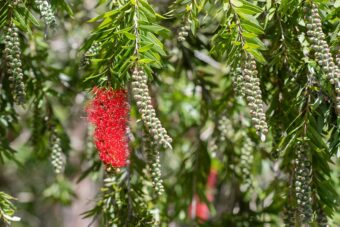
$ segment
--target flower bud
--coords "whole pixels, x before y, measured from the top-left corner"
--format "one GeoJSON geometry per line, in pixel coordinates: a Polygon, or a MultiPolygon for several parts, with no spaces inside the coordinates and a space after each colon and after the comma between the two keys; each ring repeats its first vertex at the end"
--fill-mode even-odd
{"type": "Polygon", "coordinates": [[[304,141],[298,143],[296,149],[295,165],[294,184],[295,196],[297,199],[298,208],[297,206],[297,213],[300,217],[303,223],[310,223],[312,215],[311,190],[310,182],[311,174],[310,166],[305,165],[310,162],[304,160],[308,160],[307,151],[308,151],[304,141]]]}
{"type": "Polygon", "coordinates": [[[51,135],[50,140],[52,149],[51,158],[51,164],[53,165],[55,173],[58,174],[62,173],[64,170],[65,165],[64,158],[64,157],[62,153],[61,142],[55,129],[53,129],[51,133],[51,135]]]}
{"type": "Polygon", "coordinates": [[[7,66],[7,72],[9,75],[9,79],[11,88],[15,88],[12,91],[15,102],[20,105],[25,102],[25,86],[23,82],[23,75],[21,67],[22,68],[20,43],[18,37],[18,30],[13,23],[7,30],[7,34],[5,37],[5,48],[4,53],[7,66]],[[10,36],[16,37],[16,41],[10,36]]]}
{"type": "Polygon", "coordinates": [[[51,27],[55,25],[55,23],[56,23],[54,14],[50,5],[47,0],[35,0],[35,3],[40,12],[41,17],[42,17],[46,24],[46,25],[51,26],[51,27]]]}
{"type": "Polygon", "coordinates": [[[133,96],[137,103],[138,110],[149,134],[153,137],[154,142],[159,146],[162,146],[168,148],[172,148],[169,142],[170,140],[168,135],[165,129],[161,125],[160,121],[156,116],[154,108],[153,108],[147,84],[147,77],[145,73],[141,70],[136,67],[132,74],[132,84],[131,82],[133,96]],[[144,80],[140,80],[141,77],[144,80]],[[163,140],[167,137],[168,139],[163,140]],[[140,89],[136,89],[139,87],[140,89]]]}

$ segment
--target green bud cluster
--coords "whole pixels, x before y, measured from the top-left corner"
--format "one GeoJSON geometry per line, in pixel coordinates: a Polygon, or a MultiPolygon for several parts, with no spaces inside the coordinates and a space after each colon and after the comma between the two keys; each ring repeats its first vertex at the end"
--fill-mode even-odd
{"type": "Polygon", "coordinates": [[[318,207],[317,211],[316,212],[317,217],[316,220],[318,224],[319,227],[328,227],[329,225],[328,226],[328,221],[327,217],[325,213],[321,207],[318,207]]]}
{"type": "Polygon", "coordinates": [[[216,142],[216,140],[214,137],[209,144],[209,149],[211,154],[215,154],[218,150],[218,146],[216,142]]]}
{"type": "Polygon", "coordinates": [[[158,196],[162,195],[164,191],[163,181],[161,178],[161,171],[160,156],[159,149],[157,149],[157,145],[153,142],[149,140],[151,139],[147,136],[145,140],[145,152],[147,153],[149,170],[150,171],[153,185],[153,187],[158,196]]]}
{"type": "Polygon", "coordinates": [[[151,98],[149,94],[149,91],[147,83],[147,76],[142,70],[134,69],[132,76],[132,93],[137,105],[138,110],[141,115],[141,117],[148,132],[151,136],[154,142],[157,146],[161,146],[165,148],[169,148],[172,149],[171,145],[172,139],[168,135],[166,130],[162,126],[160,120],[156,116],[155,110],[152,105],[151,98]]]}
{"type": "Polygon", "coordinates": [[[241,96],[245,96],[245,93],[243,81],[244,81],[243,78],[241,68],[237,67],[239,68],[234,69],[236,70],[232,72],[233,84],[233,88],[236,95],[241,96]]]}
{"type": "Polygon", "coordinates": [[[56,174],[59,174],[63,172],[65,165],[64,159],[62,151],[60,138],[58,136],[56,131],[54,130],[53,129],[50,140],[52,146],[51,161],[52,165],[56,174]]]}
{"type": "Polygon", "coordinates": [[[101,42],[96,42],[94,43],[93,43],[89,49],[85,53],[82,59],[81,60],[81,64],[82,66],[86,66],[91,64],[91,58],[95,56],[100,52],[101,48],[101,42]]]}
{"type": "Polygon", "coordinates": [[[189,34],[190,26],[188,23],[187,25],[180,27],[180,32],[178,34],[178,38],[177,38],[179,42],[181,42],[185,41],[189,34]]]}
{"type": "Polygon", "coordinates": [[[265,136],[268,132],[268,128],[264,111],[263,103],[262,98],[262,94],[260,88],[260,81],[258,77],[258,73],[255,60],[249,56],[245,63],[244,67],[242,71],[243,80],[243,84],[244,88],[242,89],[244,92],[246,100],[250,109],[250,114],[252,118],[252,122],[256,130],[262,141],[265,141],[265,136]]]}
{"type": "Polygon", "coordinates": [[[245,139],[243,147],[241,148],[240,157],[240,167],[242,175],[243,183],[243,184],[245,187],[245,191],[248,191],[252,184],[251,173],[251,168],[253,161],[254,157],[253,156],[253,142],[247,137],[245,137],[245,139]]]}
{"type": "Polygon", "coordinates": [[[290,207],[286,206],[284,209],[283,214],[283,221],[286,227],[295,227],[295,210],[290,207]]]}
{"type": "Polygon", "coordinates": [[[229,137],[233,134],[234,130],[231,126],[231,122],[230,121],[227,117],[224,116],[219,119],[217,127],[219,131],[219,139],[221,142],[226,141],[228,137],[229,137]]]}
{"type": "Polygon", "coordinates": [[[35,0],[35,3],[38,8],[40,12],[40,14],[43,19],[48,26],[54,26],[56,22],[54,14],[52,10],[51,6],[48,1],[44,0],[35,0]]]}
{"type": "Polygon", "coordinates": [[[299,142],[297,146],[295,162],[295,171],[294,184],[295,194],[297,205],[297,213],[299,218],[301,222],[305,223],[309,223],[311,220],[313,212],[312,206],[311,189],[310,180],[311,182],[311,163],[308,159],[307,154],[307,149],[303,143],[299,142]]]}
{"type": "Polygon", "coordinates": [[[5,43],[4,55],[6,60],[7,66],[7,71],[9,75],[9,79],[11,83],[11,87],[13,91],[13,96],[16,103],[20,105],[25,102],[25,86],[23,82],[23,76],[21,56],[20,42],[19,38],[18,29],[13,23],[12,25],[6,28],[5,43]]]}
{"type": "Polygon", "coordinates": [[[311,46],[315,53],[315,57],[318,64],[322,69],[326,73],[330,83],[335,85],[335,89],[337,94],[336,101],[336,111],[340,116],[340,68],[335,64],[328,44],[325,38],[325,35],[322,30],[322,25],[320,15],[319,15],[317,6],[313,3],[309,6],[305,6],[304,10],[307,14],[305,18],[306,24],[307,34],[312,45],[311,46]]]}

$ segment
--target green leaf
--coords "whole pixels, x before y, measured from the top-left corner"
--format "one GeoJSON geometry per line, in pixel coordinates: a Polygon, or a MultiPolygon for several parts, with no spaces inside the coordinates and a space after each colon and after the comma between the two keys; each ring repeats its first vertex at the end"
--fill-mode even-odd
{"type": "Polygon", "coordinates": [[[244,49],[248,52],[253,55],[256,60],[261,63],[264,64],[266,63],[266,61],[262,54],[258,50],[250,48],[248,49],[244,49]]]}
{"type": "Polygon", "coordinates": [[[135,35],[128,32],[121,32],[129,39],[135,41],[136,40],[136,36],[135,35]]]}
{"type": "Polygon", "coordinates": [[[244,47],[246,50],[253,49],[258,49],[260,46],[256,44],[252,43],[246,42],[244,46],[244,47]]]}
{"type": "Polygon", "coordinates": [[[243,6],[243,2],[238,0],[230,0],[231,4],[236,7],[242,7],[243,6]]]}
{"type": "Polygon", "coordinates": [[[242,13],[252,15],[260,13],[264,12],[263,11],[261,8],[246,1],[242,1],[243,5],[239,7],[237,7],[234,9],[242,13]]]}
{"type": "Polygon", "coordinates": [[[264,34],[263,28],[260,26],[252,22],[245,20],[241,20],[241,27],[245,29],[248,32],[256,34],[264,34]]]}
{"type": "Polygon", "coordinates": [[[163,36],[168,36],[170,33],[170,31],[159,25],[155,24],[140,24],[139,27],[139,29],[146,31],[149,31],[153,33],[160,34],[165,35],[163,36]]]}
{"type": "Polygon", "coordinates": [[[20,14],[17,10],[14,10],[14,19],[15,17],[14,22],[15,20],[16,24],[21,30],[26,31],[30,33],[32,33],[32,32],[29,25],[27,24],[25,19],[20,14]]]}
{"type": "Polygon", "coordinates": [[[75,15],[74,14],[72,9],[68,3],[66,1],[62,0],[58,0],[58,3],[59,1],[63,9],[65,9],[66,12],[71,16],[75,15]]]}
{"type": "Polygon", "coordinates": [[[257,37],[257,35],[253,33],[250,33],[245,31],[241,33],[243,34],[242,35],[247,38],[253,38],[257,37]]]}
{"type": "Polygon", "coordinates": [[[140,53],[145,52],[151,49],[154,45],[152,44],[148,44],[144,46],[142,46],[139,50],[139,52],[142,52],[140,53]]]}
{"type": "Polygon", "coordinates": [[[138,63],[143,64],[148,64],[154,62],[154,60],[146,58],[145,58],[138,60],[138,63]]]}

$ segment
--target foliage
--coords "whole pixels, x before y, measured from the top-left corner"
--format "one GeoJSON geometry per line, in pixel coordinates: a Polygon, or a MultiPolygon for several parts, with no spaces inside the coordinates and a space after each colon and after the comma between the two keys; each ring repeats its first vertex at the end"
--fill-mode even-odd
{"type": "Polygon", "coordinates": [[[0,192],[0,217],[6,224],[10,224],[13,221],[20,221],[20,218],[18,217],[13,216],[15,212],[15,208],[11,201],[9,201],[14,199],[14,198],[3,192],[0,192]]]}
{"type": "MultiPolygon", "coordinates": [[[[99,0],[95,6],[91,1],[71,0],[38,1],[34,0],[0,0],[0,158],[1,178],[0,189],[18,198],[15,202],[21,220],[13,226],[63,226],[60,210],[46,214],[46,210],[58,208],[58,204],[72,206],[77,203],[78,183],[93,181],[98,184],[96,201],[92,209],[77,211],[91,223],[97,223],[101,226],[166,226],[172,224],[183,226],[280,226],[284,224],[288,226],[338,226],[340,222],[339,210],[340,176],[339,82],[340,58],[340,1],[300,0],[265,1],[229,0],[187,0],[165,1],[130,0],[99,0]],[[93,87],[123,89],[128,92],[130,111],[127,134],[129,141],[130,159],[120,168],[101,164],[93,141],[93,131],[86,121],[86,112],[93,87]],[[208,220],[203,220],[193,208],[197,201],[208,206],[208,220]],[[212,189],[209,181],[210,172],[217,172],[217,183],[212,189]],[[9,36],[12,27],[18,27],[17,40],[9,36]],[[22,94],[26,95],[23,104],[16,99],[22,94]],[[23,83],[25,92],[18,93],[23,83]]],[[[7,224],[17,220],[11,196],[0,191],[0,219],[7,224]]]]}

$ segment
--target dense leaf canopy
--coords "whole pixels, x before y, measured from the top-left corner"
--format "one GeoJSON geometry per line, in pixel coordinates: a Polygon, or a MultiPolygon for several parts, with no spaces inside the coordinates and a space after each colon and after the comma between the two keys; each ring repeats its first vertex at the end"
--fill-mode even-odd
{"type": "Polygon", "coordinates": [[[250,1],[246,0],[176,0],[172,1],[122,0],[0,0],[0,221],[7,225],[19,226],[77,226],[72,221],[85,218],[80,226],[217,226],[321,226],[340,226],[340,221],[340,27],[340,0],[313,0],[250,1]],[[128,107],[118,114],[119,105],[107,96],[96,102],[98,116],[90,115],[97,125],[88,124],[86,112],[96,96],[96,91],[113,94],[118,91],[127,92],[128,107]],[[128,149],[117,148],[115,152],[129,152],[119,155],[130,159],[121,161],[123,167],[109,164],[117,162],[107,147],[104,153],[97,144],[112,144],[112,149],[129,140],[128,149]],[[98,125],[105,125],[105,132],[112,132],[113,137],[99,131],[98,125]],[[119,125],[119,132],[113,132],[108,125],[119,125]],[[124,138],[116,143],[117,135],[124,138]],[[109,162],[100,160],[104,155],[109,162]]]}

